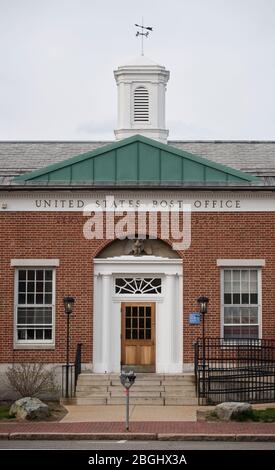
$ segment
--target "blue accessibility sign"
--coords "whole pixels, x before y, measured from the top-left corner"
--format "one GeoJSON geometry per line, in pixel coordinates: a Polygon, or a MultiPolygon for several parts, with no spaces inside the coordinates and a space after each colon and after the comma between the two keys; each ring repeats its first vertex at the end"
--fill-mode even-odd
{"type": "Polygon", "coordinates": [[[199,325],[201,320],[201,316],[200,312],[193,312],[189,314],[189,324],[192,325],[199,325]]]}

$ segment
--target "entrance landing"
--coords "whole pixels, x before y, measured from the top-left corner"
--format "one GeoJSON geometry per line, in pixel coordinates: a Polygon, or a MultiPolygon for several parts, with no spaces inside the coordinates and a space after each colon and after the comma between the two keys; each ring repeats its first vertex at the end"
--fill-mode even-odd
{"type": "MultiPolygon", "coordinates": [[[[199,406],[155,406],[152,408],[147,406],[137,405],[130,405],[130,420],[136,422],[151,422],[156,420],[160,422],[166,422],[170,421],[177,422],[181,422],[185,421],[194,422],[197,420],[196,415],[199,406]]],[[[101,405],[94,406],[64,405],[68,412],[68,413],[62,420],[62,422],[72,423],[75,422],[123,422],[125,419],[125,406],[121,405],[115,405],[111,406],[101,405]]]]}

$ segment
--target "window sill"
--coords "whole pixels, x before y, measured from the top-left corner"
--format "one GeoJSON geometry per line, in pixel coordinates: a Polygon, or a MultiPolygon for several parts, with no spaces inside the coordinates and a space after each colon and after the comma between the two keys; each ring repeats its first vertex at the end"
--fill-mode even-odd
{"type": "Polygon", "coordinates": [[[55,349],[55,345],[53,344],[14,344],[13,350],[53,350],[55,349]]]}

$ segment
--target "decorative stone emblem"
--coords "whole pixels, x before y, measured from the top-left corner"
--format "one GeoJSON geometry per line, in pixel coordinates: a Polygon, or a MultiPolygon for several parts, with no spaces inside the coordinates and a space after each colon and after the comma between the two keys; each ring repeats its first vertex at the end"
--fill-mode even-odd
{"type": "Polygon", "coordinates": [[[133,254],[135,256],[142,256],[140,255],[145,254],[144,246],[144,242],[140,240],[136,240],[133,242],[131,254],[133,254]]]}

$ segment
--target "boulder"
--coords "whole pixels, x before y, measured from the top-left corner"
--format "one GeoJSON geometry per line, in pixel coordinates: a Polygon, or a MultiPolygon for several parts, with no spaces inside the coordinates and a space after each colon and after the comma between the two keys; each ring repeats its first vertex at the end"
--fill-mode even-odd
{"type": "Polygon", "coordinates": [[[8,414],[12,417],[16,417],[17,419],[26,420],[44,419],[50,415],[49,407],[37,398],[29,397],[25,397],[16,401],[11,407],[8,414]]]}
{"type": "Polygon", "coordinates": [[[227,421],[240,418],[244,415],[248,413],[252,408],[250,404],[249,403],[241,402],[226,402],[216,405],[216,406],[214,411],[217,417],[221,420],[227,421]]]}

